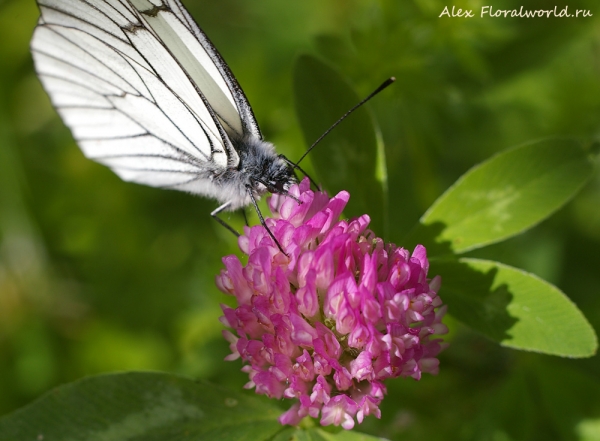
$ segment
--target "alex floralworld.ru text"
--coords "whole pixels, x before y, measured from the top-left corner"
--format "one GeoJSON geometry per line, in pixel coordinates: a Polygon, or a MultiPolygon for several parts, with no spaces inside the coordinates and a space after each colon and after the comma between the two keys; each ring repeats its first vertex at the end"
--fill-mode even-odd
{"type": "MultiPolygon", "coordinates": [[[[593,16],[590,10],[576,10],[571,13],[567,6],[559,10],[557,6],[552,9],[526,9],[522,6],[518,9],[495,9],[491,6],[481,6],[479,13],[479,17],[485,17],[502,18],[515,17],[528,18],[543,17],[548,18],[552,17],[565,18],[580,18],[593,16]]],[[[476,16],[474,10],[456,8],[455,6],[450,7],[445,6],[439,17],[451,17],[472,18],[476,16]]]]}

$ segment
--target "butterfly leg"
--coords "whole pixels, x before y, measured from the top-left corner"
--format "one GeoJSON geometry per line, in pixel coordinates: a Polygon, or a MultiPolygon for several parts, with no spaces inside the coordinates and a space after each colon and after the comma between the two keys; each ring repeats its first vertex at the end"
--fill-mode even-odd
{"type": "MultiPolygon", "coordinates": [[[[220,212],[224,211],[231,203],[232,202],[226,202],[226,203],[220,206],[209,214],[220,224],[231,232],[237,237],[241,235],[228,224],[217,216],[220,212]]],[[[261,219],[262,221],[262,216],[261,219]]]]}
{"type": "Polygon", "coordinates": [[[249,185],[246,186],[253,205],[258,215],[261,225],[264,227],[279,249],[284,255],[288,256],[289,255],[285,252],[280,244],[266,224],[262,214],[260,210],[252,192],[252,187],[249,185]]]}
{"type": "Polygon", "coordinates": [[[244,219],[246,227],[247,226],[249,226],[249,223],[245,207],[241,209],[244,219]]]}

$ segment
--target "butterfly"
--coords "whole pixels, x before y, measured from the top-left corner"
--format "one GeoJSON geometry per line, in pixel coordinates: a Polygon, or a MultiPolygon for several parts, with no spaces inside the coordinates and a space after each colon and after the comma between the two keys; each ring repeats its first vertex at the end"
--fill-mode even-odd
{"type": "Polygon", "coordinates": [[[236,234],[234,230],[216,216],[219,212],[254,205],[264,226],[256,201],[267,192],[287,195],[290,188],[296,181],[293,164],[275,151],[274,146],[264,140],[247,98],[224,60],[179,0],[37,0],[41,15],[30,44],[36,71],[54,106],[86,157],[108,166],[123,180],[158,187],[180,190],[216,199],[221,205],[210,214],[236,234]]]}

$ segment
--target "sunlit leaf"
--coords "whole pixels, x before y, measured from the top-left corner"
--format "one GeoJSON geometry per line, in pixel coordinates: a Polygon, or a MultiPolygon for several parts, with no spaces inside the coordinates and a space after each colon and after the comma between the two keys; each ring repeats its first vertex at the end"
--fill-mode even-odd
{"type": "Polygon", "coordinates": [[[504,346],[566,357],[589,357],[595,354],[597,347],[597,338],[593,329],[579,309],[556,287],[532,274],[497,262],[467,258],[463,258],[456,261],[450,260],[431,261],[431,274],[439,274],[442,278],[441,297],[448,306],[450,314],[464,323],[504,346]]]}
{"type": "Polygon", "coordinates": [[[407,240],[412,243],[421,243],[427,246],[431,256],[451,252],[460,253],[507,239],[537,224],[562,206],[577,193],[592,175],[594,168],[593,163],[584,150],[576,142],[565,140],[548,140],[518,147],[501,153],[470,170],[442,195],[421,218],[420,223],[407,240]]]}

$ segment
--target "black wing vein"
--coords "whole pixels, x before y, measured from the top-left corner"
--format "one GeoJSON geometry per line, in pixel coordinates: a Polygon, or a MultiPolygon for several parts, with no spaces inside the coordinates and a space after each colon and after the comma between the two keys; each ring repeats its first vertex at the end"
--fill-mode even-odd
{"type": "Polygon", "coordinates": [[[56,107],[86,156],[109,166],[123,179],[153,186],[178,188],[203,194],[215,194],[211,187],[213,177],[238,164],[240,158],[230,142],[231,137],[261,136],[250,106],[239,85],[217,51],[178,0],[157,1],[133,0],[38,0],[41,16],[32,41],[32,51],[38,74],[56,107]],[[161,5],[150,14],[150,9],[139,5],[161,5]]]}

